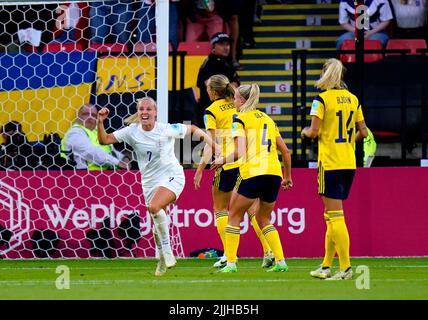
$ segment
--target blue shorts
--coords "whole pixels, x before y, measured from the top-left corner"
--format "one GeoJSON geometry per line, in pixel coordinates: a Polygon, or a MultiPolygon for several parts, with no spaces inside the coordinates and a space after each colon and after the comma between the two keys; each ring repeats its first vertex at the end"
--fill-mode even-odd
{"type": "Polygon", "coordinates": [[[332,199],[345,200],[348,198],[355,174],[355,169],[331,170],[325,171],[321,166],[318,170],[318,194],[332,199]]]}
{"type": "Polygon", "coordinates": [[[221,168],[217,169],[215,173],[215,176],[213,182],[213,186],[218,188],[220,191],[225,192],[231,192],[234,188],[238,179],[239,173],[239,167],[227,170],[224,170],[222,166],[221,168]]]}
{"type": "Polygon", "coordinates": [[[237,190],[238,194],[246,197],[252,199],[260,198],[260,200],[266,202],[271,203],[276,201],[281,184],[282,180],[281,176],[273,175],[262,175],[243,180],[239,179],[238,183],[239,183],[237,190]]]}

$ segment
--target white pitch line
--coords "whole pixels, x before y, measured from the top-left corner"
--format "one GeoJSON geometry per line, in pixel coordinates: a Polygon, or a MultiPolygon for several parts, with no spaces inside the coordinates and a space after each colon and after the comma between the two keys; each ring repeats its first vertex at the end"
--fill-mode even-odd
{"type": "MultiPolygon", "coordinates": [[[[322,280],[310,279],[255,279],[249,280],[227,279],[216,279],[194,280],[174,280],[154,279],[152,280],[149,279],[145,280],[84,280],[70,281],[70,286],[77,285],[122,285],[126,284],[135,285],[154,284],[159,285],[182,284],[202,284],[225,283],[291,283],[314,282],[322,280]]],[[[7,286],[55,286],[55,281],[42,280],[38,281],[34,280],[26,281],[8,280],[10,281],[0,281],[0,285],[7,286]]],[[[380,279],[376,280],[372,280],[372,283],[383,282],[391,283],[398,282],[428,282],[428,279],[380,279]]]]}
{"type": "MultiPolygon", "coordinates": [[[[151,270],[154,266],[117,267],[112,266],[108,267],[77,267],[69,266],[70,270],[113,270],[151,270]]],[[[382,265],[374,266],[369,264],[368,267],[373,269],[380,268],[428,268],[428,265],[382,265]]],[[[0,270],[56,270],[56,266],[54,267],[0,267],[0,270]]],[[[190,267],[182,266],[177,265],[177,268],[181,270],[199,270],[207,268],[215,269],[209,266],[190,267]]],[[[310,269],[316,267],[315,265],[307,266],[297,266],[289,265],[290,269],[310,269]]],[[[263,270],[262,268],[257,266],[244,266],[240,268],[240,270],[257,269],[263,270]]],[[[65,263],[58,263],[58,265],[68,265],[65,263]]],[[[355,265],[354,268],[359,266],[355,265]]]]}

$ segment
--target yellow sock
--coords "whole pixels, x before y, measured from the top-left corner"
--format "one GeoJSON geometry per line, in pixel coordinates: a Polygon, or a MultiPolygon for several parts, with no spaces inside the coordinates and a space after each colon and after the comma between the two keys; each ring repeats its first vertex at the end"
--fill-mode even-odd
{"type": "Polygon", "coordinates": [[[260,241],[263,248],[263,253],[265,253],[271,250],[271,249],[268,243],[259,226],[256,220],[255,215],[256,214],[252,214],[248,213],[249,216],[254,230],[260,241]]]}
{"type": "Polygon", "coordinates": [[[240,236],[240,228],[227,225],[225,232],[226,234],[226,240],[225,253],[227,258],[227,262],[232,263],[236,263],[237,259],[237,251],[239,246],[240,236]]]}
{"type": "Polygon", "coordinates": [[[216,225],[218,233],[221,239],[223,247],[223,250],[225,250],[226,246],[226,229],[228,221],[228,211],[218,211],[220,212],[215,212],[216,221],[216,225]]]}
{"type": "Polygon", "coordinates": [[[325,238],[325,254],[324,259],[322,263],[322,267],[331,267],[332,265],[336,250],[335,249],[335,244],[333,240],[333,231],[332,222],[331,222],[326,214],[324,214],[324,217],[326,222],[327,228],[325,238]]]}
{"type": "Polygon", "coordinates": [[[270,225],[265,226],[262,230],[262,234],[263,233],[275,257],[275,261],[279,261],[284,259],[284,256],[280,238],[278,232],[274,226],[270,224],[270,225]]]}
{"type": "Polygon", "coordinates": [[[333,233],[332,231],[333,236],[333,240],[335,244],[337,253],[339,259],[340,271],[345,271],[351,266],[350,261],[350,241],[348,232],[344,218],[343,210],[338,210],[336,211],[331,211],[327,212],[332,225],[333,233]]]}

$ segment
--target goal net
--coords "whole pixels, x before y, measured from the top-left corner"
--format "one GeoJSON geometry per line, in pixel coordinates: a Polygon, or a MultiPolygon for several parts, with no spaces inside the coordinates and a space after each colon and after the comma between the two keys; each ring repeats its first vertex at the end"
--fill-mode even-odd
{"type": "MultiPolygon", "coordinates": [[[[160,48],[159,37],[156,33],[155,18],[160,6],[146,1],[114,0],[78,2],[74,1],[14,2],[0,1],[0,89],[1,101],[0,124],[3,141],[0,156],[0,258],[82,258],[151,257],[155,256],[155,244],[152,233],[152,222],[144,204],[140,174],[131,148],[123,144],[114,145],[116,151],[104,150],[118,159],[130,162],[131,170],[121,170],[116,165],[105,163],[100,167],[86,160],[86,166],[95,165],[91,170],[79,170],[76,160],[61,148],[65,135],[76,122],[78,111],[84,105],[109,108],[110,114],[105,124],[108,132],[124,127],[123,119],[136,112],[136,99],[148,96],[155,99],[159,96],[168,97],[168,92],[158,86],[157,80],[164,72],[156,45],[160,48]]],[[[184,257],[178,228],[170,223],[172,246],[177,257],[184,257]]]]}

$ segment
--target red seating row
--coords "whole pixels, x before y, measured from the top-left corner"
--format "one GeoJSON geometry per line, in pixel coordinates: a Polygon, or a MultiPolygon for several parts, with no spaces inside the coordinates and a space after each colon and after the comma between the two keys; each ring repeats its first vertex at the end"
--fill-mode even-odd
{"type": "MultiPolygon", "coordinates": [[[[416,49],[427,49],[427,42],[423,39],[390,39],[387,44],[386,50],[397,49],[411,49],[410,55],[414,55],[418,54],[416,49]]],[[[365,40],[364,44],[365,50],[381,50],[382,48],[381,42],[378,40],[365,40]]],[[[371,62],[375,62],[381,60],[384,56],[380,53],[366,53],[364,56],[364,62],[370,63],[371,62]]],[[[355,41],[351,40],[345,40],[341,48],[343,50],[355,50],[355,41]]],[[[355,62],[355,54],[342,54],[340,58],[342,62],[352,63],[355,62]]],[[[399,55],[399,53],[386,53],[386,55],[399,55]]]]}
{"type": "MultiPolygon", "coordinates": [[[[209,42],[183,42],[179,44],[178,51],[186,51],[187,55],[191,55],[206,56],[211,52],[212,47],[209,42]]],[[[128,53],[129,51],[127,44],[114,43],[116,44],[98,44],[96,43],[89,46],[88,51],[92,52],[97,51],[95,52],[105,53],[109,52],[116,53],[128,53]]],[[[60,52],[83,51],[82,44],[78,42],[76,43],[49,43],[43,48],[43,52],[60,52]]],[[[156,43],[137,43],[134,47],[133,52],[156,52],[156,43]]],[[[172,51],[172,47],[170,46],[169,50],[172,51]]]]}
{"type": "MultiPolygon", "coordinates": [[[[128,53],[129,51],[128,46],[125,44],[116,43],[112,44],[102,44],[94,43],[89,46],[88,51],[93,52],[105,53],[109,52],[116,53],[128,53]]],[[[66,52],[79,51],[83,51],[83,46],[79,43],[49,43],[43,48],[43,52],[59,52],[63,51],[66,52]]],[[[141,43],[136,45],[134,49],[135,52],[156,52],[156,43],[145,44],[141,43]]]]}

